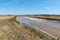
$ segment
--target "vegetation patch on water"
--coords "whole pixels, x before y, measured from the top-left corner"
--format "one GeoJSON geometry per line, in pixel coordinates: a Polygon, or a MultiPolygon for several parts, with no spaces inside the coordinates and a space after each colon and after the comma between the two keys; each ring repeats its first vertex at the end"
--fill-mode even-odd
{"type": "Polygon", "coordinates": [[[30,16],[33,18],[43,19],[55,21],[60,21],[60,16],[55,16],[51,15],[53,16],[47,16],[49,15],[43,16],[44,15],[40,16],[30,16]]]}
{"type": "Polygon", "coordinates": [[[60,21],[60,19],[56,19],[50,18],[41,18],[43,19],[55,21],[60,21]]]}

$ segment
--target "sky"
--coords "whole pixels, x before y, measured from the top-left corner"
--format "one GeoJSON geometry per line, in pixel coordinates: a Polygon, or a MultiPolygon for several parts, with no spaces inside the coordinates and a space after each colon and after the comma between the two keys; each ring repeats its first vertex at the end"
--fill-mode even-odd
{"type": "Polygon", "coordinates": [[[58,15],[56,14],[60,15],[60,0],[0,0],[0,15],[25,15],[30,14],[28,15],[33,14],[54,14],[58,15]]]}

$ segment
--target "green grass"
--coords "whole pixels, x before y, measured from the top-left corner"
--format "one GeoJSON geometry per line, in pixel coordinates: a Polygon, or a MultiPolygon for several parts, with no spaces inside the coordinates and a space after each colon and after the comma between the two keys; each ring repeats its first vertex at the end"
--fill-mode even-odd
{"type": "Polygon", "coordinates": [[[16,16],[13,17],[13,18],[8,21],[18,22],[16,23],[21,24],[16,20],[16,16]]]}
{"type": "Polygon", "coordinates": [[[0,20],[0,26],[4,26],[8,24],[8,23],[12,21],[13,22],[20,23],[16,20],[16,16],[10,19],[8,19],[0,20]]]}
{"type": "Polygon", "coordinates": [[[0,26],[2,26],[7,25],[9,20],[5,19],[0,21],[0,26]]]}

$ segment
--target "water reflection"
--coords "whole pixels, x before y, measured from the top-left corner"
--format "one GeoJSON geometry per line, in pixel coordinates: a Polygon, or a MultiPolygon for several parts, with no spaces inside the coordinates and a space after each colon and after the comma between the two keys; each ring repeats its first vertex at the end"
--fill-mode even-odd
{"type": "Polygon", "coordinates": [[[24,22],[28,23],[26,22],[31,22],[35,21],[41,24],[42,24],[52,27],[59,29],[60,29],[60,21],[54,21],[42,19],[31,18],[25,17],[17,17],[17,20],[21,23],[26,23],[24,22]]]}

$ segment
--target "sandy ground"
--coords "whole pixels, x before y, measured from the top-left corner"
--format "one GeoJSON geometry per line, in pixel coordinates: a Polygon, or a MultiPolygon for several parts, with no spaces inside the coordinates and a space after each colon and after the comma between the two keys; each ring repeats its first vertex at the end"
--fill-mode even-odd
{"type": "Polygon", "coordinates": [[[60,37],[60,30],[50,27],[46,25],[40,24],[36,22],[31,22],[31,24],[37,26],[37,27],[42,29],[50,34],[54,35],[55,36],[60,37]]]}

